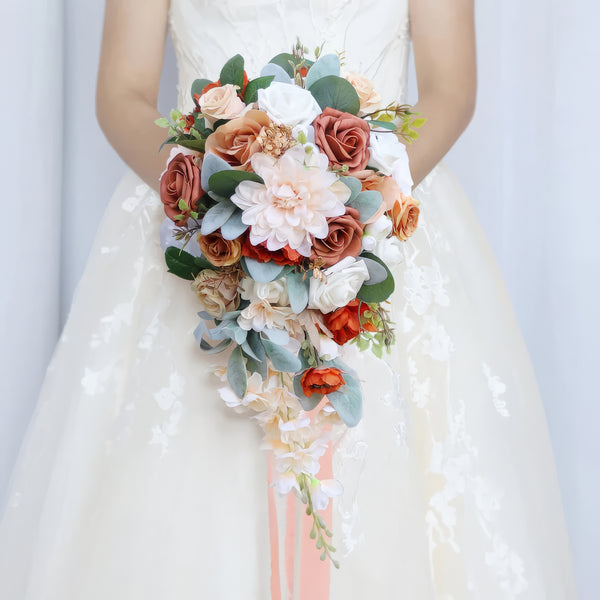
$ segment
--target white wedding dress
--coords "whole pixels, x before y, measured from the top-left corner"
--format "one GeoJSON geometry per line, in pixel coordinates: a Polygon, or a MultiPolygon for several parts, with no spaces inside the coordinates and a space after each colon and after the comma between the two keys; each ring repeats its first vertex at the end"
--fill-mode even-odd
{"type": "MultiPolygon", "coordinates": [[[[160,199],[131,172],[122,181],[108,207],[41,392],[40,399],[13,476],[9,500],[0,529],[0,598],[11,600],[270,600],[270,551],[267,500],[267,452],[259,449],[261,434],[257,425],[229,410],[216,392],[221,384],[210,368],[224,357],[204,355],[193,338],[198,308],[187,282],[167,273],[157,231],[164,215],[160,199]]],[[[415,192],[422,209],[419,230],[406,244],[393,301],[397,345],[385,362],[350,351],[347,360],[361,373],[365,398],[363,422],[335,446],[333,469],[346,491],[335,503],[333,529],[342,569],[331,569],[330,600],[494,600],[501,599],[556,600],[575,599],[567,537],[543,409],[532,369],[498,268],[466,197],[447,167],[439,165],[415,192]]],[[[297,36],[312,49],[326,40],[326,51],[345,50],[347,67],[371,77],[386,101],[404,98],[410,44],[407,0],[171,0],[170,23],[178,59],[180,108],[190,109],[189,85],[198,77],[216,79],[224,61],[239,51],[246,59],[246,70],[253,77],[273,55],[290,49],[297,36]]]]}

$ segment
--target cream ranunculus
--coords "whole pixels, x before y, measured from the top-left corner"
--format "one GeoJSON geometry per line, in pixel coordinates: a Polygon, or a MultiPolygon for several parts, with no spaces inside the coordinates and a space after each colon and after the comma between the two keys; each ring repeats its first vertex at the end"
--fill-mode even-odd
{"type": "Polygon", "coordinates": [[[385,174],[393,177],[403,194],[410,195],[413,183],[409,167],[409,161],[405,146],[392,131],[372,131],[370,137],[370,155],[368,166],[373,167],[385,174]]]}
{"type": "Polygon", "coordinates": [[[354,87],[359,97],[360,103],[360,110],[359,115],[370,113],[380,108],[381,100],[381,95],[374,90],[374,85],[369,79],[358,73],[350,71],[344,74],[344,78],[354,87]]]}
{"type": "Polygon", "coordinates": [[[350,257],[346,257],[342,261],[323,271],[325,277],[323,281],[312,277],[310,283],[308,308],[319,309],[322,313],[328,313],[347,305],[354,298],[365,281],[369,279],[369,273],[364,261],[350,257]]]}
{"type": "Polygon", "coordinates": [[[240,292],[243,299],[251,301],[258,301],[266,300],[269,304],[274,305],[285,306],[289,305],[289,299],[287,289],[287,283],[285,278],[278,279],[267,283],[260,283],[255,281],[249,277],[245,277],[240,284],[240,292]]]}
{"type": "Polygon", "coordinates": [[[321,114],[321,108],[309,91],[296,85],[279,82],[272,82],[267,88],[258,90],[258,109],[265,111],[275,123],[289,126],[293,128],[299,125],[306,126],[310,125],[317,115],[321,114]]]}
{"type": "Polygon", "coordinates": [[[202,112],[213,123],[221,119],[231,119],[238,116],[246,107],[245,103],[238,97],[238,87],[232,84],[227,84],[223,86],[212,88],[200,96],[199,101],[199,105],[202,112]]]}

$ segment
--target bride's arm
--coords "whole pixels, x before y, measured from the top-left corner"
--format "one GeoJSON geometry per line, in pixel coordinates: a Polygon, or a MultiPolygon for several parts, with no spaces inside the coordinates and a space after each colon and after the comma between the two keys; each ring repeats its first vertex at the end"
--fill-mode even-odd
{"type": "Polygon", "coordinates": [[[96,109],[98,121],[108,140],[125,162],[143,179],[154,188],[158,189],[158,179],[164,168],[166,160],[164,153],[158,154],[158,149],[165,138],[165,131],[153,123],[160,115],[157,110],[157,99],[164,56],[169,0],[106,0],[104,29],[96,95],[96,109]]]}
{"type": "Polygon", "coordinates": [[[470,122],[475,108],[476,88],[476,68],[473,0],[410,0],[410,16],[418,89],[418,101],[414,109],[428,120],[421,130],[418,142],[408,147],[413,178],[417,185],[449,150],[470,122]]]}

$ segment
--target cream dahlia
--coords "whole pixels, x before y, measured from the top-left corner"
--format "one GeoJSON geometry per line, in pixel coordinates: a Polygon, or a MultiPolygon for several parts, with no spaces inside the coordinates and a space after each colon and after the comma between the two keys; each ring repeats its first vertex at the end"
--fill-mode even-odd
{"type": "Polygon", "coordinates": [[[306,258],[311,255],[312,237],[324,239],[330,230],[326,219],[344,214],[346,210],[344,204],[350,193],[346,185],[340,185],[337,175],[327,170],[328,162],[326,155],[313,153],[309,167],[305,163],[306,152],[301,145],[286,151],[278,161],[262,153],[253,154],[251,161],[252,169],[264,180],[264,184],[251,181],[241,181],[231,199],[243,211],[242,222],[250,227],[250,242],[255,245],[265,242],[268,250],[274,251],[288,245],[306,258]]]}

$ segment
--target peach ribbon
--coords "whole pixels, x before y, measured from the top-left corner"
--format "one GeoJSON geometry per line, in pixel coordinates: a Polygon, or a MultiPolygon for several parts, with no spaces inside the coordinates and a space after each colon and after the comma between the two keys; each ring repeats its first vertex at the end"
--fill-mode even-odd
{"type": "MultiPolygon", "coordinates": [[[[320,561],[320,551],[315,548],[316,541],[309,537],[313,522],[312,517],[305,514],[305,506],[292,492],[283,497],[273,489],[273,456],[269,452],[268,473],[269,484],[268,493],[271,563],[271,600],[329,600],[330,574],[330,561],[320,561]]],[[[333,479],[331,443],[320,461],[321,465],[319,479],[333,479]]],[[[321,513],[330,528],[332,527],[332,501],[326,510],[321,513]]]]}

